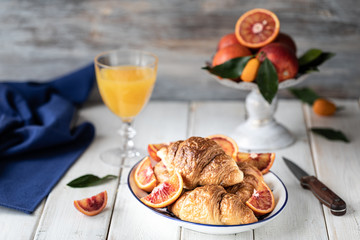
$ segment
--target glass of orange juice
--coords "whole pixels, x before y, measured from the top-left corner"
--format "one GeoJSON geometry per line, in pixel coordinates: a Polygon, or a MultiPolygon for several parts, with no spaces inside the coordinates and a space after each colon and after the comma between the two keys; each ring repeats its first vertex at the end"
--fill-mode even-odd
{"type": "Polygon", "coordinates": [[[102,53],[96,56],[94,61],[98,86],[103,101],[108,108],[122,120],[122,125],[119,132],[122,140],[118,148],[109,150],[101,154],[100,157],[106,163],[117,166],[121,166],[126,165],[125,162],[138,159],[140,155],[139,151],[135,148],[133,139],[136,133],[132,125],[134,119],[144,107],[150,99],[156,81],[158,57],[152,53],[139,50],[125,50],[120,49],[102,53]]]}

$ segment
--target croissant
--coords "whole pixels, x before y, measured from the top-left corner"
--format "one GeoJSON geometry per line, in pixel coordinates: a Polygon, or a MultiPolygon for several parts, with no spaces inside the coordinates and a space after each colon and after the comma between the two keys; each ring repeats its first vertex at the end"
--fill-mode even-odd
{"type": "Polygon", "coordinates": [[[227,193],[225,189],[218,185],[205,185],[207,186],[198,187],[193,190],[185,192],[174,204],[167,208],[182,220],[205,224],[226,225],[234,225],[252,223],[258,221],[252,210],[242,203],[239,197],[234,194],[227,193]]]}
{"type": "Polygon", "coordinates": [[[185,188],[192,189],[200,185],[209,185],[213,184],[217,185],[221,185],[225,187],[240,183],[243,179],[243,174],[233,159],[225,153],[223,149],[214,141],[210,139],[198,137],[192,137],[184,141],[178,141],[171,144],[167,147],[161,149],[156,153],[162,160],[170,174],[175,170],[180,173],[183,179],[185,188]]]}
{"type": "Polygon", "coordinates": [[[241,201],[244,203],[251,197],[253,193],[258,187],[259,182],[264,179],[263,178],[261,172],[255,167],[246,163],[237,163],[240,170],[244,173],[244,177],[242,182],[234,185],[227,188],[226,189],[227,192],[235,194],[240,197],[241,201]]]}

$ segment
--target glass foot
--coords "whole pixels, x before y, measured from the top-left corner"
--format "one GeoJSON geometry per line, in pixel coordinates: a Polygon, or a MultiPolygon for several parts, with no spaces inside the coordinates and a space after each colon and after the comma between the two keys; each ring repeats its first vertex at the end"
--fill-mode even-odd
{"type": "Polygon", "coordinates": [[[127,150],[127,151],[123,150],[119,148],[114,148],[116,149],[111,149],[100,154],[100,158],[104,163],[117,167],[131,167],[134,165],[142,158],[147,154],[138,149],[127,150]]]}

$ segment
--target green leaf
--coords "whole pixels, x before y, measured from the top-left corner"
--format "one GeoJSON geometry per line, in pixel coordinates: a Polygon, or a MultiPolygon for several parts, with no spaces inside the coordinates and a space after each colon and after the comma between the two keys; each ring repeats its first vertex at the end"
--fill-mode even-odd
{"type": "Polygon", "coordinates": [[[349,143],[350,142],[346,136],[341,131],[332,129],[330,128],[311,128],[311,131],[314,133],[326,138],[326,139],[331,140],[336,140],[343,141],[347,143],[349,143]]]}
{"type": "Polygon", "coordinates": [[[260,92],[266,101],[270,104],[276,95],[278,88],[278,78],[276,70],[274,66],[268,58],[264,58],[266,59],[260,65],[256,79],[259,89],[260,92]]]}
{"type": "Polygon", "coordinates": [[[240,57],[229,60],[222,64],[216,66],[212,68],[213,67],[208,66],[201,68],[207,70],[211,73],[218,76],[223,78],[234,79],[238,78],[241,74],[244,68],[247,63],[253,56],[247,56],[243,57],[240,57]]]}
{"type": "Polygon", "coordinates": [[[118,177],[114,175],[107,175],[105,176],[106,177],[100,178],[97,176],[91,174],[87,174],[73,180],[67,184],[69,186],[75,188],[80,188],[98,185],[106,182],[112,179],[114,179],[118,177]]]}
{"type": "Polygon", "coordinates": [[[298,60],[300,66],[305,65],[310,63],[316,59],[322,54],[322,50],[318,49],[311,49],[309,50],[301,56],[298,60]]]}
{"type": "Polygon", "coordinates": [[[334,53],[326,52],[321,51],[323,50],[317,49],[310,49],[305,53],[298,59],[299,63],[299,69],[298,73],[300,74],[311,73],[309,72],[319,71],[317,66],[319,66],[326,61],[336,55],[334,53]]]}
{"type": "Polygon", "coordinates": [[[321,97],[315,93],[312,89],[308,88],[294,89],[296,88],[290,88],[289,90],[292,94],[303,102],[304,102],[310,105],[313,105],[314,101],[319,98],[321,97]]]}

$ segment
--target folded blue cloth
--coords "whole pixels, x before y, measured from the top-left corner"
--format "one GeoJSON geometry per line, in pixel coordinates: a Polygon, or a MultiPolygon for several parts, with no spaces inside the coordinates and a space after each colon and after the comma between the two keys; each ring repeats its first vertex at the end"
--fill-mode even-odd
{"type": "Polygon", "coordinates": [[[67,75],[50,81],[46,83],[38,83],[28,82],[24,83],[12,82],[0,83],[0,205],[30,213],[34,211],[44,197],[46,197],[59,180],[93,140],[95,132],[93,125],[89,123],[84,123],[71,129],[71,124],[78,106],[86,100],[95,82],[94,64],[91,64],[77,71],[67,75]]]}

